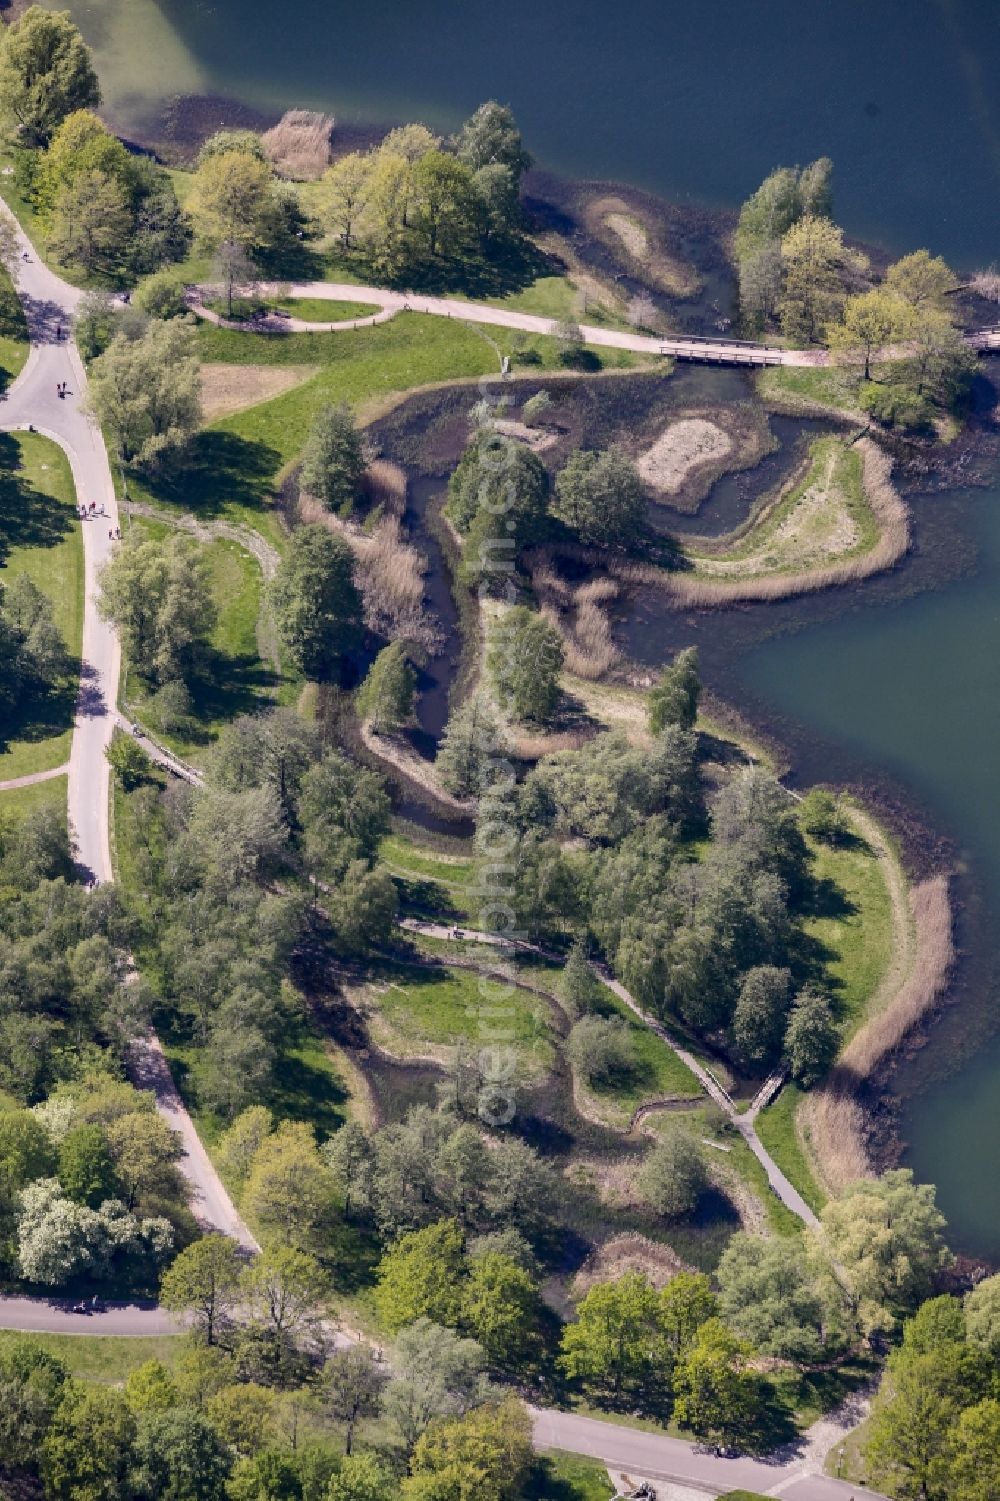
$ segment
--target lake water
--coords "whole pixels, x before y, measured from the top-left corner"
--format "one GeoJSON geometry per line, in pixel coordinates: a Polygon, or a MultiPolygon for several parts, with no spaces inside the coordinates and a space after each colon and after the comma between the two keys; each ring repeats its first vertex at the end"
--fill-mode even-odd
{"type": "MultiPolygon", "coordinates": [[[[69,0],[94,47],[115,120],[138,127],[171,95],[224,94],[257,106],[314,106],[359,123],[417,118],[450,130],[485,96],[510,101],[540,163],[562,173],[629,181],[668,196],[733,207],[777,163],[834,157],[837,216],[851,234],[900,250],[925,244],[965,269],[1000,259],[1000,5],[991,0],[700,0],[620,0],[615,6],[593,0],[410,0],[368,0],[363,6],[322,0],[69,0]]],[[[715,653],[721,683],[785,717],[798,768],[813,776],[860,769],[921,806],[955,843],[967,868],[961,936],[969,950],[963,1005],[938,1029],[933,1046],[902,1076],[906,1087],[927,1086],[901,1120],[914,1168],[938,1186],[957,1244],[1000,1260],[1000,1043],[984,1041],[996,1009],[995,958],[1000,951],[1000,801],[997,784],[1000,723],[1000,474],[995,489],[920,501],[916,558],[898,578],[798,608],[746,612],[738,626],[691,620],[690,637],[732,645],[715,653]],[[790,630],[746,652],[746,638],[777,626],[790,630]]]]}

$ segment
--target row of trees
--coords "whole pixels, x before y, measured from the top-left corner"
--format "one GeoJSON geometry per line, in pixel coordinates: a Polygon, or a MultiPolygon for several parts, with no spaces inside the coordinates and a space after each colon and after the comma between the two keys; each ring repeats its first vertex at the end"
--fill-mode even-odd
{"type": "Polygon", "coordinates": [[[499,245],[517,239],[520,225],[519,196],[521,174],[530,163],[511,110],[491,100],[481,106],[448,144],[421,124],[409,124],[391,131],[377,150],[342,157],[328,169],[323,180],[323,219],[348,252],[359,247],[377,273],[392,279],[413,274],[430,262],[496,254],[499,245]]]}
{"type": "Polygon", "coordinates": [[[70,668],[70,654],[54,620],[51,602],[27,574],[19,574],[8,585],[0,584],[0,707],[10,711],[16,704],[23,711],[29,702],[43,700],[60,687],[70,668]]]}

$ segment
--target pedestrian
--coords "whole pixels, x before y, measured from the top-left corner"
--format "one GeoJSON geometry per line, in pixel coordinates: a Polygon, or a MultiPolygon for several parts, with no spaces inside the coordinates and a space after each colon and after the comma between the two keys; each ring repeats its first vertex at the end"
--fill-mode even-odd
{"type": "Polygon", "coordinates": [[[63,396],[63,389],[61,383],[57,383],[57,394],[61,399],[63,396]]]}
{"type": "Polygon", "coordinates": [[[108,535],[110,540],[114,540],[114,534],[113,529],[109,529],[108,535]]]}
{"type": "Polygon", "coordinates": [[[56,333],[57,341],[62,339],[62,327],[61,323],[57,325],[56,333]]]}

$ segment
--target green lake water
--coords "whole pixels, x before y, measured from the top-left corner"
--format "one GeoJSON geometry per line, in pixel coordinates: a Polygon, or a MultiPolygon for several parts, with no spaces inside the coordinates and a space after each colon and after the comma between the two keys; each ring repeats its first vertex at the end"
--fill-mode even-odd
{"type": "MultiPolygon", "coordinates": [[[[485,96],[511,102],[539,164],[563,173],[628,181],[668,196],[734,207],[773,165],[833,156],[837,216],[851,234],[900,250],[925,244],[965,268],[1000,260],[1000,11],[997,0],[625,0],[613,5],[590,0],[408,0],[369,0],[361,6],[328,0],[53,0],[71,9],[94,44],[113,117],[138,129],[170,95],[223,94],[261,107],[324,107],[342,120],[379,123],[417,117],[450,130],[485,96]]],[[[873,766],[954,843],[966,868],[960,936],[969,951],[961,1003],[937,1030],[932,1044],[901,1077],[908,1159],[922,1177],[936,1181],[958,1245],[1000,1260],[1000,1044],[993,1029],[1000,932],[1000,474],[995,488],[946,497],[920,501],[916,559],[903,570],[904,587],[881,584],[767,617],[797,628],[746,651],[734,638],[729,677],[767,715],[783,715],[803,773],[873,766]],[[920,553],[930,533],[943,566],[927,566],[920,553]]],[[[703,619],[692,629],[705,640],[721,627],[703,619]]]]}

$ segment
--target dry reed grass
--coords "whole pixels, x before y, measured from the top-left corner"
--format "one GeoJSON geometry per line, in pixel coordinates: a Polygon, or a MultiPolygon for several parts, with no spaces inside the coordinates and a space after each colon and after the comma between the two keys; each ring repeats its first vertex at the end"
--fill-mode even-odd
{"type": "Polygon", "coordinates": [[[376,634],[396,640],[401,638],[432,652],[438,651],[441,644],[440,625],[424,608],[424,575],[428,568],[425,557],[405,539],[398,516],[385,517],[370,534],[332,514],[319,502],[307,495],[299,495],[298,516],[303,523],[320,525],[347,541],[355,557],[355,577],[363,599],[365,624],[376,634]]]}
{"type": "Polygon", "coordinates": [[[559,630],[563,642],[565,669],[574,676],[592,681],[601,678],[620,660],[620,653],[614,641],[610,615],[606,609],[619,595],[619,585],[609,577],[598,577],[574,588],[557,574],[545,549],[536,549],[529,562],[532,586],[544,614],[559,630]]]}
{"type": "Polygon", "coordinates": [[[647,564],[626,564],[615,567],[615,574],[625,582],[657,585],[665,589],[677,608],[715,608],[746,601],[763,601],[781,599],[857,582],[894,566],[910,547],[910,521],[908,508],[890,481],[892,461],[871,439],[863,438],[856,445],[862,453],[864,489],[881,532],[875,544],[867,553],[803,572],[736,579],[705,579],[681,572],[667,572],[647,564]]]}
{"type": "Polygon", "coordinates": [[[638,1271],[646,1275],[655,1287],[662,1288],[678,1273],[689,1268],[666,1244],[653,1241],[636,1232],[628,1232],[613,1237],[606,1241],[593,1252],[577,1273],[572,1285],[572,1293],[575,1299],[581,1298],[597,1283],[617,1279],[629,1271],[638,1271]]]}
{"type": "Polygon", "coordinates": [[[320,178],[329,164],[331,139],[335,123],[333,116],[318,112],[292,109],[286,112],[278,123],[262,135],[261,140],[266,155],[280,176],[288,179],[301,181],[320,178]]]}
{"type": "Polygon", "coordinates": [[[802,1119],[820,1174],[833,1193],[873,1171],[866,1145],[869,1124],[857,1090],[895,1053],[910,1032],[930,1013],[943,994],[954,958],[948,875],[941,874],[924,881],[910,892],[910,905],[915,941],[912,965],[889,1004],[856,1032],[823,1086],[811,1094],[802,1105],[802,1119]]]}
{"type": "Polygon", "coordinates": [[[400,466],[388,460],[377,458],[368,463],[362,482],[365,500],[371,506],[381,506],[386,514],[401,517],[405,511],[407,496],[407,480],[405,472],[400,466]]]}

